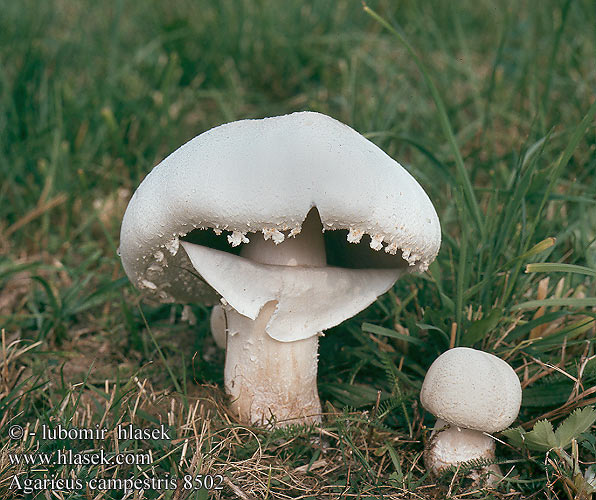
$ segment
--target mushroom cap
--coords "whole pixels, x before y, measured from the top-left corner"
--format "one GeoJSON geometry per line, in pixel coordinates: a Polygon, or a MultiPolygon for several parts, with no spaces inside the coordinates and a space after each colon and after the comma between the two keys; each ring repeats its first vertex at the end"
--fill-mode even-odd
{"type": "Polygon", "coordinates": [[[253,237],[263,237],[248,233],[261,232],[277,241],[298,233],[307,214],[314,206],[318,210],[324,230],[348,230],[348,242],[358,242],[363,234],[370,235],[370,247],[379,251],[385,243],[386,257],[396,264],[374,264],[374,255],[355,267],[401,267],[406,260],[410,270],[425,270],[438,253],[441,237],[438,217],[429,198],[413,177],[378,147],[351,128],[325,115],[312,112],[300,112],[294,114],[257,120],[243,120],[219,126],[196,137],[172,153],[149,173],[132,197],[125,213],[121,229],[120,252],[124,268],[133,283],[152,297],[164,302],[213,302],[217,296],[208,285],[196,277],[185,250],[180,250],[179,239],[195,229],[211,229],[229,231],[228,241],[235,246],[253,237]]]}
{"type": "Polygon", "coordinates": [[[498,432],[508,427],[517,417],[521,405],[522,391],[518,377],[510,365],[503,360],[489,353],[465,347],[458,347],[444,352],[434,361],[427,373],[422,386],[420,397],[422,405],[436,417],[456,426],[486,432],[498,432]]]}

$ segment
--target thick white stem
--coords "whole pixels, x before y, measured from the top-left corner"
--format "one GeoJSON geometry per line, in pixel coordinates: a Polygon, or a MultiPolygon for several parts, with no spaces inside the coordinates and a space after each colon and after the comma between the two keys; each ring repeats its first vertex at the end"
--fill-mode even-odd
{"type": "Polygon", "coordinates": [[[232,310],[226,312],[229,330],[225,368],[225,388],[232,399],[231,406],[242,421],[264,425],[270,423],[279,426],[320,421],[321,409],[317,389],[318,336],[292,342],[280,342],[270,337],[265,331],[265,327],[276,306],[276,302],[269,302],[264,306],[256,320],[252,320],[232,310]]]}
{"type": "MultiPolygon", "coordinates": [[[[437,474],[451,466],[456,466],[460,463],[478,459],[485,459],[490,460],[495,458],[495,442],[493,438],[482,432],[470,429],[460,428],[438,418],[424,454],[425,465],[432,473],[437,474]]],[[[476,473],[470,474],[476,481],[490,472],[501,474],[498,465],[493,464],[480,469],[480,474],[476,473]]],[[[494,481],[495,477],[491,474],[489,481],[494,481]]]]}
{"type": "MultiPolygon", "coordinates": [[[[226,311],[228,331],[226,360],[224,377],[226,390],[232,398],[232,408],[243,421],[262,424],[273,423],[279,426],[320,421],[321,408],[317,390],[318,339],[316,335],[309,338],[292,342],[281,342],[269,337],[265,328],[277,305],[275,300],[264,305],[255,321],[231,309],[226,311]]],[[[251,236],[251,242],[243,247],[241,255],[255,262],[284,266],[308,266],[321,267],[326,265],[325,251],[320,221],[316,212],[312,211],[304,222],[300,234],[277,245],[271,240],[263,240],[257,235],[251,236]]]]}

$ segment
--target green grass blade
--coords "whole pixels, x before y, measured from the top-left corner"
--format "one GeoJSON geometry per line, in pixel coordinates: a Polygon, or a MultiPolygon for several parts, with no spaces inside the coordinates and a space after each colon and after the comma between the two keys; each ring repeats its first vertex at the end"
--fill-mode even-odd
{"type": "Polygon", "coordinates": [[[424,345],[424,343],[421,339],[407,335],[401,334],[393,330],[376,325],[368,323],[363,323],[362,328],[363,332],[372,333],[393,338],[414,344],[419,345],[424,345]]]}
{"type": "Polygon", "coordinates": [[[512,307],[511,310],[521,310],[532,309],[544,306],[545,307],[554,306],[561,307],[559,306],[580,307],[596,307],[596,297],[592,297],[590,298],[556,298],[540,300],[534,300],[521,303],[512,307]]]}
{"type": "Polygon", "coordinates": [[[581,274],[596,277],[596,270],[586,267],[577,265],[558,263],[535,263],[526,265],[526,273],[543,272],[559,272],[581,274]]]}
{"type": "Polygon", "coordinates": [[[549,237],[533,246],[531,249],[525,252],[508,262],[497,271],[501,272],[511,267],[514,263],[528,258],[543,252],[552,247],[556,242],[555,238],[549,237]]]}
{"type": "Polygon", "coordinates": [[[178,393],[183,394],[182,388],[180,386],[175,376],[160,347],[155,338],[140,305],[138,308],[141,316],[143,320],[148,333],[154,345],[158,352],[160,357],[166,368],[178,393]]]}

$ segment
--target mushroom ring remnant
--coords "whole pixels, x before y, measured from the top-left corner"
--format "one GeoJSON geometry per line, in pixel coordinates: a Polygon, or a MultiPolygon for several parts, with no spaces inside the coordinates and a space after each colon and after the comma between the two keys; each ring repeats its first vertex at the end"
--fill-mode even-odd
{"type": "Polygon", "coordinates": [[[299,423],[320,420],[320,406],[316,386],[318,335],[369,306],[406,271],[425,271],[438,252],[441,238],[438,217],[427,195],[410,174],[385,153],[350,127],[319,113],[305,112],[259,120],[244,120],[219,126],[194,138],[167,157],[148,174],[131,199],[122,223],[120,249],[124,269],[133,283],[149,297],[165,302],[222,304],[224,315],[213,322],[219,333],[225,324],[226,348],[225,385],[234,409],[245,422],[299,423]]]}
{"type": "MultiPolygon", "coordinates": [[[[517,416],[521,405],[522,394],[521,385],[513,368],[505,361],[489,353],[464,347],[447,350],[435,360],[429,369],[423,383],[420,396],[422,406],[438,418],[425,454],[425,462],[428,469],[435,473],[452,465],[480,458],[494,459],[495,441],[486,433],[494,433],[505,429],[511,425],[517,416]]],[[[485,472],[499,472],[498,466],[494,465],[486,468],[485,472]]]]}

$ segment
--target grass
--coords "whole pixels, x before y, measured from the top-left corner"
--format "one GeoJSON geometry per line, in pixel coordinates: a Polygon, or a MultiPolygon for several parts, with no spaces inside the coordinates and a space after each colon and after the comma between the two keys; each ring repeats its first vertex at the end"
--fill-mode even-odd
{"type": "MultiPolygon", "coordinates": [[[[351,2],[172,1],[46,2],[0,0],[0,329],[0,497],[35,498],[9,490],[14,474],[27,471],[30,479],[159,478],[221,474],[223,490],[137,490],[126,498],[215,498],[589,498],[583,477],[594,477],[596,433],[580,426],[567,448],[529,448],[501,434],[497,455],[506,479],[490,491],[476,488],[465,477],[466,466],[437,478],[427,477],[421,458],[433,419],[418,404],[418,391],[430,362],[450,346],[473,346],[500,355],[516,369],[525,392],[517,425],[528,431],[545,418],[557,426],[577,409],[596,404],[594,343],[596,310],[596,65],[596,13],[590,0],[531,3],[468,1],[452,6],[447,2],[351,2]],[[124,275],[117,254],[120,221],[128,199],[145,174],[169,152],[204,130],[230,120],[279,114],[303,109],[328,113],[365,134],[412,172],[434,201],[444,230],[441,252],[427,274],[403,278],[370,308],[329,332],[321,341],[319,389],[326,413],[322,426],[271,431],[239,425],[227,411],[223,383],[223,356],[209,336],[208,310],[201,306],[144,304],[124,275]],[[152,454],[152,465],[31,467],[11,464],[9,454],[64,449],[152,454]],[[16,423],[38,431],[43,424],[110,428],[107,441],[9,439],[7,428],[16,423]],[[117,440],[113,429],[131,422],[138,426],[168,425],[171,441],[117,440]]],[[[56,493],[53,498],[125,498],[122,488],[106,491],[86,489],[56,493]]]]}

